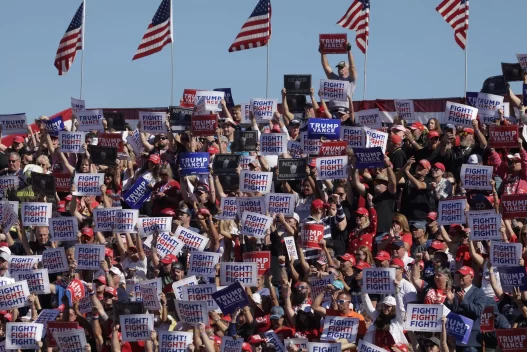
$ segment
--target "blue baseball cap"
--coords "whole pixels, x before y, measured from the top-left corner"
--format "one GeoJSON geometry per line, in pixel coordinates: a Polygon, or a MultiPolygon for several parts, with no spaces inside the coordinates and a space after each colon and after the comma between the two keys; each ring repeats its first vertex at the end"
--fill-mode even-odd
{"type": "Polygon", "coordinates": [[[275,320],[277,320],[283,317],[285,313],[283,308],[279,306],[274,306],[271,308],[271,312],[270,319],[275,320]]]}

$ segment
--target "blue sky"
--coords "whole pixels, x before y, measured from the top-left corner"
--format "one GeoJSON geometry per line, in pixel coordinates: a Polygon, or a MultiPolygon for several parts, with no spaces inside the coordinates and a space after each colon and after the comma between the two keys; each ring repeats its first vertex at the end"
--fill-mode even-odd
{"type": "MultiPolygon", "coordinates": [[[[372,0],[370,26],[370,45],[368,58],[367,99],[397,98],[402,99],[456,97],[464,94],[464,54],[454,41],[453,31],[434,9],[441,0],[372,0]]],[[[30,1],[0,1],[0,40],[2,51],[0,58],[0,114],[26,112],[29,121],[40,115],[50,115],[69,107],[69,97],[78,97],[80,81],[80,52],[67,76],[58,76],[53,61],[58,44],[81,1],[77,0],[30,1]]],[[[148,107],[168,106],[170,102],[170,51],[168,46],[160,53],[132,62],[132,57],[160,1],[128,0],[87,0],[84,98],[89,108],[148,107]]],[[[184,88],[209,89],[231,86],[235,103],[241,103],[265,95],[266,48],[230,53],[228,49],[258,0],[205,0],[175,1],[174,5],[174,28],[175,102],[179,101],[184,88]]],[[[318,50],[318,34],[345,32],[336,23],[350,5],[351,0],[273,0],[273,35],[270,46],[270,98],[279,98],[284,74],[312,74],[314,83],[323,77],[318,50]]],[[[516,53],[527,53],[527,46],[522,46],[527,0],[492,1],[488,0],[473,0],[470,7],[469,56],[469,90],[479,90],[485,77],[501,74],[500,62],[516,62],[516,53]]],[[[354,45],[355,33],[348,31],[360,77],[354,99],[362,99],[364,56],[354,45]]],[[[346,57],[342,55],[331,55],[329,59],[332,66],[346,57]]],[[[520,89],[517,83],[512,85],[519,94],[520,89]]]]}

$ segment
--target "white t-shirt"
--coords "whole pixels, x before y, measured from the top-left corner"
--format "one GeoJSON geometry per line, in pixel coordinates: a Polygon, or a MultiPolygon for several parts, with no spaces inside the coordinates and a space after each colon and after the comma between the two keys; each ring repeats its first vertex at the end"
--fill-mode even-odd
{"type": "Polygon", "coordinates": [[[411,284],[408,280],[404,279],[402,279],[399,283],[400,290],[398,294],[401,295],[405,306],[409,303],[417,301],[417,291],[413,284],[411,284]]]}
{"type": "Polygon", "coordinates": [[[136,262],[131,261],[129,257],[126,257],[122,263],[121,263],[124,270],[125,271],[128,269],[135,269],[136,271],[136,276],[141,279],[146,279],[147,269],[147,257],[143,260],[139,260],[136,262]]]}
{"type": "MultiPolygon", "coordinates": [[[[491,297],[491,298],[495,297],[495,293],[491,285],[490,280],[490,273],[487,264],[488,259],[487,258],[483,264],[483,273],[482,277],[481,288],[484,292],[487,297],[491,297]]],[[[499,268],[494,267],[493,270],[497,285],[501,290],[501,285],[499,273],[499,268]]]]}

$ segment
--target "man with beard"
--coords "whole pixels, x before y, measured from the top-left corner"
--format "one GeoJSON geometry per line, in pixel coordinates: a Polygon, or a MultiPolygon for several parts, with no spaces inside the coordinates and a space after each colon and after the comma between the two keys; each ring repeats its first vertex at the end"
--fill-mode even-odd
{"type": "Polygon", "coordinates": [[[310,339],[310,340],[319,338],[319,327],[320,319],[317,318],[312,310],[311,287],[309,283],[305,281],[300,281],[291,289],[288,283],[282,285],[282,296],[284,300],[284,306],[285,314],[289,321],[296,329],[296,336],[310,339]]]}

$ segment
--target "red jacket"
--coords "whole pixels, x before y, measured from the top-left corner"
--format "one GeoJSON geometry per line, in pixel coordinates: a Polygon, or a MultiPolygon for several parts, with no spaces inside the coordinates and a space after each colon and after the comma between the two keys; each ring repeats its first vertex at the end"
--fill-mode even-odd
{"type": "Polygon", "coordinates": [[[349,242],[347,252],[353,254],[359,247],[364,246],[368,247],[372,252],[373,242],[377,232],[377,224],[378,222],[376,210],[372,207],[367,210],[369,210],[369,220],[370,222],[369,226],[364,229],[360,230],[356,229],[349,235],[349,242]]]}

